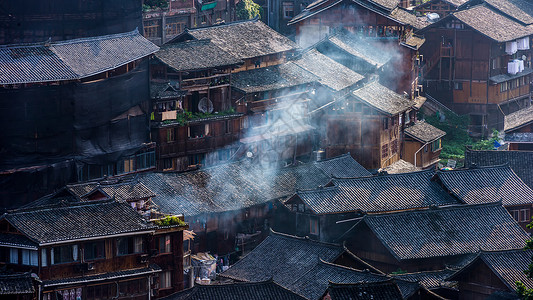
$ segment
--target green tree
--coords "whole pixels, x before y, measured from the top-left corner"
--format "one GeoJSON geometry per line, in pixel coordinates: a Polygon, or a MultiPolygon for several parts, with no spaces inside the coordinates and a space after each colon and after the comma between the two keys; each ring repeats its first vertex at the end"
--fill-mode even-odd
{"type": "Polygon", "coordinates": [[[143,7],[146,8],[167,8],[168,6],[168,0],[144,0],[143,7]]]}
{"type": "Polygon", "coordinates": [[[242,0],[237,4],[236,9],[236,14],[238,19],[243,20],[252,19],[256,17],[260,18],[263,12],[263,10],[261,6],[256,3],[252,0],[242,0]]]}

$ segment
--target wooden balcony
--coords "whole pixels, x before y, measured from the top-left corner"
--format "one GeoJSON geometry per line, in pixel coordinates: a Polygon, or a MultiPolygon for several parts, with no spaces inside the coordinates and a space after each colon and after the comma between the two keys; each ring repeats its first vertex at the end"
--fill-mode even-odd
{"type": "Polygon", "coordinates": [[[229,85],[230,81],[230,74],[220,74],[207,77],[195,78],[182,80],[180,85],[181,89],[190,91],[206,89],[214,87],[218,87],[225,86],[229,85]]]}
{"type": "Polygon", "coordinates": [[[240,133],[232,133],[214,137],[208,136],[197,138],[189,138],[182,140],[166,144],[159,145],[159,152],[162,158],[176,156],[176,155],[180,156],[195,153],[208,152],[218,148],[220,148],[230,144],[240,139],[240,133]]]}

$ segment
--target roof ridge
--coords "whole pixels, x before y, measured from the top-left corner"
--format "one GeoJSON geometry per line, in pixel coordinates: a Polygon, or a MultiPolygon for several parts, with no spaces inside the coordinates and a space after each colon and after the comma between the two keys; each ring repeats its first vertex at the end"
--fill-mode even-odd
{"type": "Polygon", "coordinates": [[[97,36],[79,38],[73,39],[54,42],[50,44],[51,46],[72,44],[84,42],[89,41],[93,41],[110,39],[115,38],[125,37],[137,35],[141,35],[139,33],[139,31],[137,27],[136,29],[132,31],[113,34],[97,36]]]}
{"type": "Polygon", "coordinates": [[[59,206],[61,207],[53,206],[50,207],[46,206],[35,207],[34,209],[30,208],[24,209],[23,211],[19,211],[15,210],[11,212],[7,213],[7,216],[14,215],[19,215],[32,213],[39,212],[43,212],[53,210],[61,210],[75,208],[103,205],[106,204],[123,204],[112,199],[105,199],[103,200],[99,200],[87,201],[72,203],[67,206],[59,206]]]}
{"type": "MultiPolygon", "coordinates": [[[[340,265],[330,262],[324,261],[323,259],[319,258],[319,262],[315,267],[321,264],[323,264],[329,266],[346,270],[359,272],[362,273],[367,273],[365,270],[356,269],[348,266],[340,265]]],[[[379,274],[373,273],[369,270],[368,269],[368,273],[376,276],[386,278],[392,278],[390,275],[386,274],[379,274]]]]}
{"type": "Polygon", "coordinates": [[[422,170],[410,172],[402,173],[385,174],[381,175],[376,175],[357,177],[346,177],[338,178],[336,177],[331,180],[336,181],[340,181],[344,180],[349,181],[354,180],[354,181],[358,179],[362,180],[374,178],[396,177],[402,177],[407,176],[418,175],[424,173],[433,173],[434,175],[435,171],[432,169],[425,169],[427,170],[422,170]]]}
{"type": "Polygon", "coordinates": [[[230,22],[211,25],[211,26],[192,28],[188,28],[188,32],[199,31],[215,28],[231,26],[246,23],[255,23],[261,20],[256,16],[255,18],[244,20],[238,20],[230,22]]]}
{"type": "Polygon", "coordinates": [[[436,208],[429,207],[417,208],[408,210],[383,212],[371,214],[366,214],[362,219],[383,217],[393,215],[407,214],[416,212],[421,213],[436,212],[440,212],[446,210],[451,210],[467,208],[473,208],[485,206],[488,207],[503,207],[501,201],[484,203],[474,204],[453,204],[441,206],[433,206],[436,208]]]}
{"type": "Polygon", "coordinates": [[[512,171],[512,170],[509,163],[504,163],[506,164],[496,165],[479,166],[471,167],[467,167],[450,170],[437,170],[436,172],[437,174],[442,173],[464,172],[469,171],[473,171],[483,169],[508,169],[512,171]]]}
{"type": "Polygon", "coordinates": [[[314,240],[310,238],[307,236],[301,237],[284,233],[275,231],[274,231],[271,227],[269,236],[272,235],[280,236],[281,237],[288,238],[301,241],[306,241],[326,246],[333,247],[337,247],[341,249],[343,249],[342,245],[340,244],[331,243],[314,240]]]}

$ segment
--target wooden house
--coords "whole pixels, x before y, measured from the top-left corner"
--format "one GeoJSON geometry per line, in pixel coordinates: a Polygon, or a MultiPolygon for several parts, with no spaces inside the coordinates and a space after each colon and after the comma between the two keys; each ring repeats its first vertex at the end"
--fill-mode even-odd
{"type": "Polygon", "coordinates": [[[412,294],[406,294],[404,290],[402,292],[403,284],[396,279],[390,278],[382,281],[370,282],[362,282],[346,283],[330,282],[327,290],[320,300],[360,299],[361,300],[368,298],[369,296],[373,299],[393,300],[396,299],[408,299],[412,300],[419,299],[445,299],[440,296],[428,290],[422,286],[418,286],[418,290],[416,282],[411,290],[412,294]]]}
{"type": "Polygon", "coordinates": [[[144,36],[155,44],[160,45],[164,44],[175,37],[186,29],[209,26],[231,22],[236,20],[235,15],[235,5],[236,1],[218,0],[213,0],[202,2],[191,0],[169,0],[167,7],[152,8],[144,9],[142,14],[143,20],[144,36]]]}
{"type": "Polygon", "coordinates": [[[441,139],[446,133],[426,122],[421,121],[405,128],[405,148],[402,158],[418,167],[425,169],[435,167],[440,160],[439,158],[442,147],[442,143],[441,139]]]}
{"type": "Polygon", "coordinates": [[[353,227],[351,234],[347,234],[346,245],[354,254],[385,272],[403,271],[412,272],[443,269],[447,266],[456,266],[464,264],[464,260],[481,249],[492,250],[500,250],[522,248],[529,236],[509,214],[505,208],[499,203],[488,203],[490,204],[453,206],[445,207],[433,207],[426,209],[380,214],[369,214],[353,227]],[[483,218],[478,217],[483,214],[483,218]]]}
{"type": "Polygon", "coordinates": [[[151,84],[154,91],[152,99],[153,119],[151,123],[152,139],[157,144],[157,169],[165,171],[172,170],[183,171],[205,165],[211,165],[226,161],[235,154],[235,147],[231,147],[241,136],[243,115],[236,112],[236,106],[231,100],[231,70],[244,62],[221,49],[209,39],[196,40],[189,36],[190,40],[176,41],[165,44],[155,55],[151,65],[151,84]]]}
{"type": "Polygon", "coordinates": [[[460,293],[458,299],[486,299],[492,295],[494,297],[501,297],[516,298],[516,282],[520,281],[529,289],[533,287],[533,281],[523,271],[528,270],[533,252],[532,250],[514,249],[515,250],[491,251],[483,251],[479,252],[475,259],[463,268],[448,278],[451,280],[457,281],[460,293]]]}
{"type": "MultiPolygon", "coordinates": [[[[152,201],[161,213],[183,215],[196,235],[191,248],[193,253],[208,251],[221,256],[231,256],[232,261],[236,255],[241,255],[252,249],[268,234],[268,229],[272,224],[275,201],[290,196],[298,189],[310,189],[326,185],[330,182],[331,178],[314,164],[306,164],[281,168],[275,168],[248,159],[183,173],[148,173],[139,176],[139,181],[156,194],[152,201]]],[[[348,168],[340,164],[339,168],[348,168]]],[[[336,165],[329,168],[335,169],[336,165]]]]}
{"type": "Polygon", "coordinates": [[[459,269],[453,269],[447,268],[442,270],[417,272],[396,274],[390,274],[395,278],[407,281],[416,282],[421,284],[424,288],[445,299],[458,299],[459,291],[457,287],[457,282],[449,280],[449,277],[455,273],[459,269]]]}
{"type": "Polygon", "coordinates": [[[279,216],[280,220],[275,222],[275,229],[285,232],[309,237],[326,242],[341,242],[348,238],[346,234],[352,226],[366,214],[373,213],[381,213],[426,208],[432,206],[443,206],[461,203],[450,196],[436,183],[431,181],[434,174],[431,170],[419,172],[389,175],[368,176],[357,178],[334,179],[328,186],[312,190],[298,191],[284,203],[284,207],[280,207],[279,216]]]}
{"type": "Polygon", "coordinates": [[[239,68],[235,68],[233,72],[236,72],[275,65],[285,62],[287,57],[291,55],[297,48],[296,44],[291,40],[272,29],[262,22],[256,19],[252,19],[207,27],[190,29],[183,33],[177,36],[171,41],[180,41],[192,38],[199,40],[208,39],[222,50],[245,62],[239,68]]]}
{"type": "Polygon", "coordinates": [[[0,221],[2,231],[0,244],[1,264],[9,270],[17,272],[33,272],[40,278],[39,299],[56,299],[56,296],[95,299],[113,297],[117,294],[134,299],[145,299],[151,297],[163,296],[183,289],[182,230],[187,226],[183,223],[166,226],[159,226],[145,219],[126,203],[120,203],[113,200],[96,200],[77,203],[61,201],[46,207],[29,208],[4,214],[0,221]]]}
{"type": "Polygon", "coordinates": [[[149,157],[156,153],[149,143],[148,118],[148,57],[159,49],[135,30],[118,34],[35,44],[3,45],[0,49],[0,67],[3,71],[0,87],[1,125],[4,129],[0,135],[2,158],[0,162],[0,170],[6,171],[1,190],[13,193],[1,206],[10,207],[18,205],[11,200],[15,197],[23,204],[49,193],[68,183],[125,174],[155,167],[149,157]]]}
{"type": "Polygon", "coordinates": [[[326,151],[326,156],[330,157],[349,152],[364,167],[368,169],[377,169],[385,167],[399,160],[403,149],[403,131],[406,112],[412,110],[415,105],[414,101],[387,88],[376,81],[373,81],[354,91],[344,99],[335,103],[327,108],[326,125],[326,142],[324,147],[326,151]]]}
{"type": "Polygon", "coordinates": [[[462,9],[451,14],[437,22],[426,27],[419,32],[424,34],[426,41],[420,50],[425,62],[423,73],[426,93],[459,114],[467,114],[471,117],[469,131],[472,135],[483,136],[491,135],[493,129],[502,130],[504,126],[504,116],[526,106],[530,98],[531,51],[530,43],[533,32],[530,27],[533,22],[533,16],[528,14],[533,4],[526,1],[520,1],[521,5],[515,5],[508,1],[487,1],[481,4],[462,9]]]}
{"type": "Polygon", "coordinates": [[[413,10],[422,15],[426,15],[432,13],[438,14],[440,18],[442,18],[457,10],[461,6],[467,3],[469,0],[431,0],[420,4],[413,8],[413,10]]]}
{"type": "Polygon", "coordinates": [[[438,171],[435,178],[448,192],[462,201],[467,204],[475,204],[501,201],[502,205],[506,208],[516,221],[521,225],[524,230],[532,232],[525,226],[531,222],[531,216],[533,216],[533,190],[522,181],[508,165],[499,166],[479,167],[474,165],[466,169],[460,169],[449,171],[438,171]]]}
{"type": "Polygon", "coordinates": [[[274,163],[282,161],[292,161],[303,156],[310,157],[314,144],[314,130],[308,119],[309,106],[311,95],[320,78],[291,61],[282,64],[233,73],[232,88],[233,101],[239,103],[238,111],[246,114],[245,123],[246,132],[240,142],[243,147],[243,154],[251,155],[267,163],[274,163]]]}
{"type": "Polygon", "coordinates": [[[513,151],[520,150],[533,150],[533,106],[529,106],[529,107],[519,110],[504,117],[504,130],[505,134],[504,141],[509,144],[509,150],[513,151]]]}
{"type": "Polygon", "coordinates": [[[413,34],[413,29],[422,26],[415,15],[405,9],[398,6],[398,1],[346,0],[323,0],[313,2],[298,15],[288,23],[296,28],[296,41],[302,47],[307,47],[320,41],[330,35],[346,32],[360,36],[374,48],[378,49],[382,52],[387,53],[394,58],[390,65],[389,71],[384,73],[382,80],[386,80],[386,86],[400,93],[407,92],[413,99],[421,93],[418,81],[419,73],[419,66],[417,62],[418,50],[424,42],[423,38],[413,34]]]}
{"type": "Polygon", "coordinates": [[[479,151],[468,149],[465,150],[465,166],[470,166],[474,164],[479,167],[488,166],[499,166],[508,164],[516,175],[528,186],[533,189],[533,151],[499,151],[491,150],[479,151]]]}

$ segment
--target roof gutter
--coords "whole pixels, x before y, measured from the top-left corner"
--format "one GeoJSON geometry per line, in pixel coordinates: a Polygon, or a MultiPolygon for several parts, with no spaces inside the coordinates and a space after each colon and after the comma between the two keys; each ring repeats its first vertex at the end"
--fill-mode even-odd
{"type": "Polygon", "coordinates": [[[143,231],[131,232],[115,234],[110,235],[98,236],[89,237],[70,240],[56,241],[41,243],[39,243],[39,246],[45,246],[68,243],[85,241],[101,239],[108,238],[122,237],[135,235],[144,234],[151,234],[155,233],[155,230],[149,230],[147,231],[143,231]]]}

